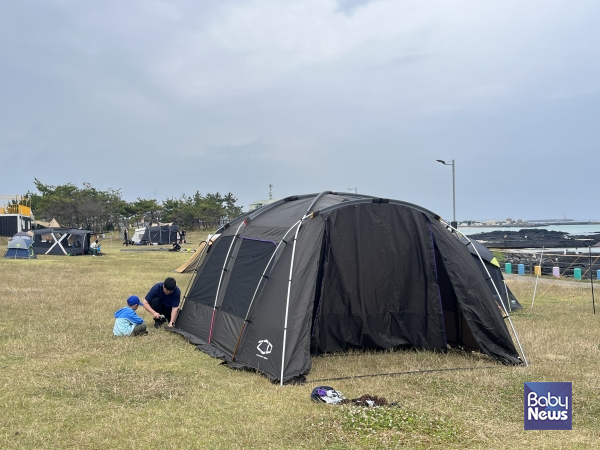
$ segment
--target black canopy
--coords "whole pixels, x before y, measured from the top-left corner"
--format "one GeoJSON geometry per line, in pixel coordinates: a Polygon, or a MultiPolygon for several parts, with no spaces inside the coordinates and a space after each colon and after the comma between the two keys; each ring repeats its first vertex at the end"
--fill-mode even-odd
{"type": "Polygon", "coordinates": [[[70,228],[43,228],[45,229],[34,230],[34,240],[33,247],[37,255],[51,254],[58,255],[83,255],[89,253],[91,231],[87,230],[70,228]]]}
{"type": "Polygon", "coordinates": [[[155,243],[159,245],[167,245],[176,242],[180,239],[178,225],[167,224],[166,225],[162,225],[146,227],[144,234],[140,241],[140,245],[147,245],[155,243]]]}

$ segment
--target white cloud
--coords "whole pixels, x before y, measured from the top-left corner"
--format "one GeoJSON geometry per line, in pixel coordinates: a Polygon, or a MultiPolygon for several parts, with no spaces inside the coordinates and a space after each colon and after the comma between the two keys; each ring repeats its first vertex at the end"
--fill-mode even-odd
{"type": "MultiPolygon", "coordinates": [[[[289,193],[358,186],[360,191],[420,202],[434,210],[446,208],[446,180],[435,163],[436,158],[457,158],[460,204],[487,209],[489,196],[513,209],[513,202],[497,194],[504,178],[486,192],[479,179],[464,173],[506,173],[518,179],[523,192],[537,187],[530,174],[534,163],[551,174],[557,160],[576,171],[589,170],[561,157],[562,152],[588,148],[598,140],[598,29],[596,21],[600,8],[598,2],[527,1],[314,0],[294,1],[266,0],[199,2],[190,0],[87,3],[63,0],[31,7],[22,2],[5,5],[0,16],[0,80],[6,88],[0,99],[0,155],[26,159],[26,155],[53,151],[66,155],[87,149],[98,155],[99,173],[112,173],[130,196],[146,195],[144,186],[128,179],[162,179],[164,154],[183,162],[160,191],[173,187],[172,195],[195,191],[233,191],[246,201],[264,197],[262,188],[275,181],[278,192],[289,193]],[[147,156],[131,166],[113,163],[142,152],[147,156]],[[211,169],[195,176],[209,158],[211,169]]],[[[30,167],[32,174],[54,184],[79,180],[59,178],[66,172],[43,166],[36,157],[30,167]]],[[[532,216],[512,209],[504,213],[492,211],[481,216],[508,215],[532,216]]]]}

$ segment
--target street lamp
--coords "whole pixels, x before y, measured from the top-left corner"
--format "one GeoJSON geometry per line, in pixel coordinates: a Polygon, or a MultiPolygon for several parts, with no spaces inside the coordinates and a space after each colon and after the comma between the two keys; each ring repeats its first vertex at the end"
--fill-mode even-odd
{"type": "Polygon", "coordinates": [[[346,188],[349,190],[354,190],[356,195],[357,193],[357,187],[353,187],[355,188],[346,188]]]}
{"type": "Polygon", "coordinates": [[[443,160],[436,160],[436,161],[442,164],[447,165],[451,165],[452,167],[452,172],[453,194],[453,221],[451,222],[451,226],[456,229],[458,224],[457,225],[456,216],[456,211],[455,190],[455,162],[454,158],[451,162],[447,162],[443,160]]]}

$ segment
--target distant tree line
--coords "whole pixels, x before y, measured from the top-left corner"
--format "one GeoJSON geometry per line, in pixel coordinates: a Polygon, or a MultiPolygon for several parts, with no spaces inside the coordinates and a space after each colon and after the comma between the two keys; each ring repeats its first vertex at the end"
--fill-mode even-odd
{"type": "Polygon", "coordinates": [[[223,196],[219,193],[202,195],[198,191],[192,196],[183,195],[177,199],[173,198],[162,200],[137,198],[134,202],[127,202],[122,197],[121,189],[98,190],[89,183],[84,183],[81,188],[71,183],[55,186],[42,183],[36,177],[34,184],[38,193],[29,192],[24,196],[30,198],[32,211],[37,219],[49,221],[55,218],[61,225],[88,229],[95,231],[111,230],[123,226],[138,226],[145,223],[174,222],[181,227],[192,229],[197,227],[208,228],[216,227],[242,214],[242,208],[236,205],[237,199],[231,192],[223,196]]]}

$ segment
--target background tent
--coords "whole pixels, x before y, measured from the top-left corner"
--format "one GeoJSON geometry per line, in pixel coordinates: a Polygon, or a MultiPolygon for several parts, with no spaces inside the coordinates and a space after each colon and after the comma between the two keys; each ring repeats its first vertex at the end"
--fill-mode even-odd
{"type": "Polygon", "coordinates": [[[475,240],[471,239],[470,241],[463,237],[459,239],[467,246],[486,281],[495,300],[503,303],[505,308],[509,311],[522,309],[522,307],[510,289],[506,284],[499,264],[492,252],[484,245],[475,240]],[[500,298],[498,296],[499,292],[500,298]]]}
{"type": "Polygon", "coordinates": [[[203,260],[206,255],[206,244],[211,245],[220,236],[216,234],[208,236],[206,241],[201,242],[201,243],[196,251],[191,257],[190,259],[176,269],[174,270],[179,273],[188,273],[192,272],[201,266],[203,260]]]}
{"type": "Polygon", "coordinates": [[[255,369],[282,383],[306,374],[311,368],[311,354],[352,349],[390,349],[404,347],[445,351],[449,345],[482,352],[504,363],[517,365],[522,362],[504,322],[503,316],[469,251],[432,212],[408,203],[354,194],[326,193],[289,197],[238,218],[220,229],[221,236],[207,250],[206,256],[191,283],[176,323],[176,331],[210,355],[223,358],[233,367],[255,369]]]}
{"type": "Polygon", "coordinates": [[[167,245],[180,240],[178,225],[169,224],[162,224],[162,225],[146,227],[144,234],[139,243],[141,245],[147,245],[155,243],[159,245],[167,245]]]}
{"type": "Polygon", "coordinates": [[[7,250],[4,256],[5,258],[22,259],[29,259],[36,258],[35,252],[33,248],[33,242],[31,238],[27,239],[18,235],[16,238],[10,240],[7,246],[7,250]]]}
{"type": "Polygon", "coordinates": [[[182,273],[186,273],[193,272],[202,262],[205,255],[205,248],[207,244],[206,241],[202,241],[195,253],[184,263],[174,270],[175,272],[182,273]]]}
{"type": "Polygon", "coordinates": [[[17,233],[10,239],[12,240],[20,238],[27,239],[31,241],[33,241],[33,231],[22,231],[17,233]]]}
{"type": "Polygon", "coordinates": [[[92,232],[88,230],[61,228],[47,228],[34,231],[34,250],[39,255],[43,254],[64,255],[84,255],[89,253],[90,239],[92,232]]]}
{"type": "Polygon", "coordinates": [[[135,244],[140,244],[140,242],[142,239],[145,233],[146,229],[146,227],[142,227],[144,228],[139,228],[135,229],[133,236],[132,235],[131,239],[135,244]]]}

